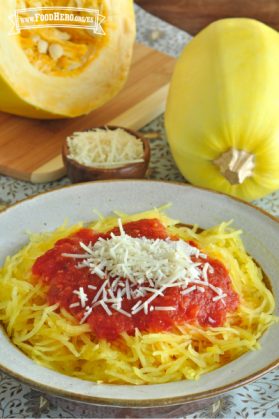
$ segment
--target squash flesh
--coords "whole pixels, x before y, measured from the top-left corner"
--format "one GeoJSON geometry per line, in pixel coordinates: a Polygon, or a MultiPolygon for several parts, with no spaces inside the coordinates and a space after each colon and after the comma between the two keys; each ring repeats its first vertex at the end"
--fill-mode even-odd
{"type": "MultiPolygon", "coordinates": [[[[96,35],[90,30],[87,31],[79,28],[57,28],[41,28],[29,30],[22,30],[20,34],[21,45],[30,63],[37,69],[45,74],[59,76],[69,76],[76,75],[83,70],[83,68],[95,59],[98,55],[98,50],[103,47],[106,41],[106,36],[96,35]],[[34,39],[36,36],[48,43],[48,45],[56,44],[60,45],[63,50],[63,55],[57,60],[53,60],[49,53],[40,53],[38,50],[38,43],[34,39]]],[[[69,7],[69,6],[90,8],[99,10],[99,13],[106,13],[106,9],[102,1],[91,0],[67,1],[61,2],[44,0],[39,2],[32,0],[25,1],[17,0],[17,8],[25,8],[43,6],[57,6],[57,2],[61,6],[69,7]]],[[[106,21],[104,20],[102,26],[106,33],[106,21]]],[[[28,12],[21,14],[22,17],[28,17],[28,12]]],[[[82,16],[88,14],[81,12],[76,14],[82,16]]]]}
{"type": "Polygon", "coordinates": [[[167,135],[174,158],[180,170],[187,180],[196,185],[213,189],[247,200],[254,200],[274,191],[279,188],[279,47],[279,34],[262,23],[248,19],[225,19],[210,25],[188,44],[179,58],[171,84],[166,110],[165,121],[167,135]],[[232,147],[255,155],[255,166],[251,177],[246,178],[242,184],[231,185],[212,162],[232,147]]]}
{"type": "Polygon", "coordinates": [[[98,8],[102,10],[106,18],[102,24],[106,35],[90,35],[91,31],[75,28],[52,29],[48,28],[24,30],[18,35],[9,36],[10,22],[8,18],[20,4],[10,0],[3,0],[2,8],[3,16],[3,24],[0,28],[0,86],[1,92],[5,87],[5,94],[0,99],[0,110],[24,116],[39,118],[57,118],[78,116],[91,111],[109,100],[118,93],[127,79],[135,34],[135,24],[132,0],[119,0],[116,4],[111,0],[79,0],[71,1],[45,0],[38,2],[31,0],[24,2],[25,7],[52,5],[57,6],[77,6],[77,2],[81,2],[80,7],[98,8]],[[50,44],[59,44],[63,50],[63,55],[57,60],[53,60],[48,52],[44,54],[38,52],[37,43],[32,40],[35,34],[50,44]],[[65,34],[68,39],[62,39],[65,34]]]}

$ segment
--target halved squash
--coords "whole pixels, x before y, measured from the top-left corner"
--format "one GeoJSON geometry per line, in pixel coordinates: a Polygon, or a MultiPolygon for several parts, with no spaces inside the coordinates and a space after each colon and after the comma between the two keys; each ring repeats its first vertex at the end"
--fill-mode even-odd
{"type": "Polygon", "coordinates": [[[123,86],[127,78],[130,64],[135,34],[135,21],[132,0],[43,0],[39,1],[31,0],[0,0],[0,110],[27,117],[48,119],[53,118],[74,117],[88,113],[94,109],[99,107],[116,95],[123,86]],[[28,8],[45,6],[74,7],[97,9],[105,18],[101,25],[106,35],[96,35],[90,29],[66,28],[38,28],[21,30],[20,34],[9,35],[12,25],[9,17],[15,13],[15,9],[27,9],[28,16],[28,8]]]}

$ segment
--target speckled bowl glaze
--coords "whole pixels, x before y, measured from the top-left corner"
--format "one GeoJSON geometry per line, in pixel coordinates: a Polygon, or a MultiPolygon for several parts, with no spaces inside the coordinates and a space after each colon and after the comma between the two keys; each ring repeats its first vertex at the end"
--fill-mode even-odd
{"type": "MultiPolygon", "coordinates": [[[[0,267],[4,264],[6,256],[15,253],[27,243],[28,238],[24,233],[27,229],[33,232],[52,231],[62,224],[66,218],[70,218],[70,224],[82,220],[86,223],[98,218],[91,210],[98,209],[105,217],[116,210],[132,214],[163,205],[170,202],[174,205],[167,211],[169,216],[178,219],[187,224],[198,224],[205,229],[224,221],[234,219],[234,227],[243,229],[243,240],[247,250],[261,265],[271,281],[276,301],[279,302],[279,284],[278,280],[279,264],[279,221],[274,217],[252,205],[220,193],[177,183],[135,180],[84,183],[63,188],[32,197],[13,205],[0,213],[0,267]]],[[[0,367],[5,373],[9,374],[30,386],[43,392],[75,402],[101,406],[106,409],[127,408],[130,416],[131,409],[157,408],[153,410],[155,416],[161,415],[158,409],[186,403],[196,403],[196,410],[203,407],[207,398],[218,398],[224,393],[257,379],[279,365],[279,323],[269,329],[260,340],[262,347],[260,351],[250,351],[228,365],[201,377],[199,381],[183,381],[175,383],[146,386],[134,386],[100,385],[66,376],[39,366],[13,346],[2,329],[0,332],[0,367]]],[[[165,414],[162,410],[162,417],[170,413],[165,414]]],[[[275,314],[279,314],[278,307],[275,314]]]]}

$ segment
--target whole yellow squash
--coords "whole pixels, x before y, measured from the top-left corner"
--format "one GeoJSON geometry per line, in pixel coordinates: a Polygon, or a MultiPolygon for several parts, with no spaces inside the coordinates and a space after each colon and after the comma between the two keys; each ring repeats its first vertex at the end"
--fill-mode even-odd
{"type": "Polygon", "coordinates": [[[217,20],[201,32],[187,45],[178,60],[171,83],[165,115],[165,124],[167,136],[173,156],[181,172],[188,181],[196,185],[221,191],[246,200],[254,200],[274,191],[279,188],[279,33],[258,21],[241,18],[217,20]]]}
{"type": "MultiPolygon", "coordinates": [[[[127,79],[135,35],[135,21],[132,0],[1,0],[0,5],[0,110],[18,115],[35,118],[52,118],[75,117],[89,112],[105,103],[118,93],[127,79]],[[98,10],[105,18],[101,25],[106,35],[95,35],[92,30],[85,28],[36,28],[21,30],[20,34],[8,35],[13,25],[9,17],[14,15],[16,9],[27,9],[20,16],[31,16],[35,13],[27,10],[33,7],[72,7],[98,10]]],[[[86,17],[86,12],[81,11],[76,13],[86,17]]]]}

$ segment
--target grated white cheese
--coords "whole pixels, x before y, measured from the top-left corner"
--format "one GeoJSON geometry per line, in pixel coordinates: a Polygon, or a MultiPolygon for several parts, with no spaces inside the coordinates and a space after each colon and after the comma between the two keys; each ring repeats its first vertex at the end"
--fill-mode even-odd
{"type": "Polygon", "coordinates": [[[107,314],[112,315],[112,313],[109,309],[105,302],[104,301],[100,301],[100,303],[107,313],[107,314]]]}
{"type": "Polygon", "coordinates": [[[126,283],[126,291],[127,299],[129,299],[130,301],[131,297],[129,285],[129,282],[127,278],[126,283]]]}
{"type": "Polygon", "coordinates": [[[103,290],[107,284],[108,282],[108,280],[106,280],[100,288],[93,300],[92,303],[92,304],[96,302],[98,299],[103,290]]]}
{"type": "MultiPolygon", "coordinates": [[[[81,268],[86,266],[91,268],[91,273],[96,273],[96,261],[99,261],[98,270],[102,265],[102,271],[103,277],[105,268],[111,278],[120,277],[126,277],[134,284],[140,284],[148,280],[153,282],[154,289],[169,285],[180,279],[180,281],[185,279],[192,280],[199,278],[199,273],[195,268],[198,264],[193,262],[190,258],[194,248],[182,240],[169,242],[162,240],[153,241],[145,238],[133,238],[127,235],[114,236],[107,240],[98,240],[93,247],[89,248],[92,254],[92,258],[88,258],[77,266],[81,268]]],[[[120,281],[117,285],[124,288],[127,285],[120,281]]],[[[141,287],[140,291],[144,290],[141,287]]]]}
{"type": "Polygon", "coordinates": [[[155,310],[162,311],[173,311],[177,309],[173,307],[169,307],[165,306],[166,307],[155,307],[155,310]]]}
{"type": "Polygon", "coordinates": [[[215,291],[218,295],[222,295],[223,292],[222,291],[219,287],[216,287],[211,284],[208,284],[211,289],[215,291]]]}
{"type": "Polygon", "coordinates": [[[79,298],[81,301],[81,305],[84,309],[85,305],[85,302],[88,301],[87,295],[84,292],[83,287],[80,287],[78,292],[77,290],[73,291],[73,293],[77,294],[79,298]]]}
{"type": "Polygon", "coordinates": [[[73,308],[79,306],[80,304],[81,303],[77,302],[72,304],[68,307],[73,308]]]}
{"type": "Polygon", "coordinates": [[[72,136],[67,138],[67,142],[69,153],[68,158],[76,161],[81,164],[89,167],[110,168],[114,168],[133,163],[139,163],[144,161],[143,158],[144,152],[142,140],[137,138],[123,129],[119,128],[115,130],[103,129],[98,128],[87,132],[75,132],[72,136]]]}
{"type": "Polygon", "coordinates": [[[139,300],[132,308],[131,310],[133,311],[134,310],[142,303],[142,300],[139,300]]]}
{"type": "Polygon", "coordinates": [[[93,257],[90,255],[84,255],[74,254],[62,253],[61,256],[66,257],[78,258],[82,259],[90,257],[93,257]]]}
{"type": "Polygon", "coordinates": [[[113,288],[109,288],[108,291],[108,292],[113,299],[115,298],[114,294],[113,293],[113,288]]]}
{"type": "Polygon", "coordinates": [[[202,273],[202,276],[207,283],[208,281],[207,272],[208,266],[209,268],[209,263],[205,263],[202,273]]]}
{"type": "Polygon", "coordinates": [[[131,317],[131,314],[125,311],[120,308],[119,308],[115,305],[111,306],[116,310],[125,315],[129,317],[131,317]]]}
{"type": "Polygon", "coordinates": [[[223,298],[227,296],[227,294],[223,294],[212,298],[213,301],[218,301],[218,300],[223,298]]]}
{"type": "Polygon", "coordinates": [[[144,309],[144,313],[147,314],[148,314],[148,305],[147,300],[143,305],[144,309]]]}
{"type": "MultiPolygon", "coordinates": [[[[119,217],[120,236],[115,236],[112,232],[110,239],[105,240],[101,238],[92,246],[91,242],[88,246],[80,242],[81,248],[85,250],[84,260],[77,265],[78,268],[88,267],[92,274],[96,274],[104,281],[95,296],[91,304],[91,308],[95,307],[100,304],[108,314],[112,314],[107,304],[111,304],[112,308],[128,316],[134,315],[143,310],[145,314],[153,310],[177,310],[168,306],[153,307],[150,303],[158,297],[164,297],[163,291],[170,287],[178,287],[182,296],[196,290],[203,293],[208,286],[218,295],[211,300],[216,301],[220,299],[225,306],[224,298],[226,297],[221,288],[214,286],[208,282],[207,272],[210,272],[211,267],[209,263],[205,262],[202,271],[199,267],[202,263],[193,262],[190,257],[197,254],[197,249],[182,240],[177,241],[156,239],[148,239],[144,237],[134,238],[126,235],[119,217]],[[149,297],[144,301],[138,300],[131,310],[131,315],[121,308],[123,297],[129,300],[137,299],[144,296],[149,297]],[[125,283],[119,278],[126,278],[125,283]],[[147,283],[151,286],[140,286],[147,283]]],[[[88,299],[82,287],[73,292],[78,295],[81,301],[81,306],[85,308],[85,303],[88,299]]],[[[78,255],[64,254],[62,256],[74,258],[78,255]]],[[[98,289],[89,284],[88,288],[98,289]]]]}
{"type": "Polygon", "coordinates": [[[195,285],[191,287],[186,289],[187,290],[182,291],[181,294],[184,295],[190,293],[192,291],[196,290],[196,286],[195,285]]]}
{"type": "Polygon", "coordinates": [[[83,318],[81,319],[80,324],[83,324],[86,319],[91,313],[92,312],[92,308],[89,308],[86,312],[83,318]]]}

